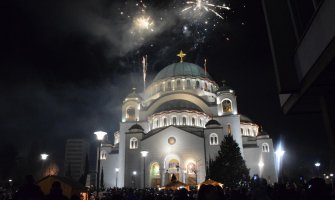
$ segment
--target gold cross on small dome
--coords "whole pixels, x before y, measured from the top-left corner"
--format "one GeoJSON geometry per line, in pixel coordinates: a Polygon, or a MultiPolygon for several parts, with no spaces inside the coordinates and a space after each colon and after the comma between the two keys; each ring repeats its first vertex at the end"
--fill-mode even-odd
{"type": "Polygon", "coordinates": [[[178,55],[177,53],[178,58],[179,56],[180,58],[180,62],[183,62],[183,57],[187,56],[186,55],[181,49],[178,55]]]}

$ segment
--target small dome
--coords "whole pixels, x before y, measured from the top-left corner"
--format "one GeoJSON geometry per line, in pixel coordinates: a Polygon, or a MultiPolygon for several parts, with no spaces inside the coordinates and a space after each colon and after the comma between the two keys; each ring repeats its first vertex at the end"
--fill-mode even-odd
{"type": "Polygon", "coordinates": [[[211,76],[207,73],[205,73],[204,69],[201,67],[195,64],[186,62],[181,62],[177,63],[174,63],[162,69],[156,76],[153,81],[154,82],[167,78],[172,77],[185,76],[198,77],[207,78],[211,80],[212,80],[211,76]]]}
{"type": "Polygon", "coordinates": [[[253,123],[253,121],[248,117],[242,114],[240,114],[240,121],[243,122],[249,123],[253,123]]]}
{"type": "Polygon", "coordinates": [[[134,131],[143,132],[144,130],[139,124],[135,124],[131,126],[128,130],[130,131],[134,131]]]}
{"type": "Polygon", "coordinates": [[[227,92],[228,91],[229,92],[234,90],[229,86],[227,84],[223,84],[223,85],[219,87],[219,89],[215,92],[218,93],[223,92],[227,92]]]}
{"type": "Polygon", "coordinates": [[[188,101],[184,100],[171,100],[161,105],[156,109],[155,113],[164,112],[162,111],[180,110],[191,110],[201,112],[203,112],[201,108],[200,108],[196,105],[188,101]]]}
{"type": "Polygon", "coordinates": [[[212,119],[208,121],[205,126],[206,128],[209,127],[217,126],[221,126],[221,124],[217,121],[213,119],[212,119]]]}
{"type": "Polygon", "coordinates": [[[140,95],[136,93],[136,88],[132,88],[133,91],[125,98],[133,98],[131,99],[136,98],[141,99],[141,96],[140,95]]]}

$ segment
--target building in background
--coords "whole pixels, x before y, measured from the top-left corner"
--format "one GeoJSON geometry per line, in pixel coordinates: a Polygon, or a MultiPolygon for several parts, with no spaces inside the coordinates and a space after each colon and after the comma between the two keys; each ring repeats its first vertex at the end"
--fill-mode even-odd
{"type": "Polygon", "coordinates": [[[89,151],[89,144],[86,140],[82,139],[69,139],[66,141],[65,156],[65,164],[64,168],[65,172],[65,176],[66,176],[76,181],[78,181],[81,175],[83,175],[85,169],[86,155],[88,155],[89,151]]]}
{"type": "Polygon", "coordinates": [[[335,14],[335,0],[303,0],[271,1],[263,0],[263,6],[274,64],[281,106],[284,114],[311,113],[321,113],[323,118],[325,129],[319,132],[326,132],[329,144],[334,156],[335,150],[335,103],[335,28],[334,24],[335,14]]]}
{"type": "Polygon", "coordinates": [[[226,135],[232,135],[239,146],[251,176],[257,174],[273,183],[277,181],[277,176],[275,168],[275,157],[272,140],[269,135],[262,131],[258,125],[247,117],[238,113],[235,91],[226,85],[220,87],[203,68],[191,63],[185,62],[181,59],[179,63],[174,63],[161,70],[143,93],[138,93],[134,90],[124,99],[122,107],[122,119],[119,130],[114,135],[114,145],[103,144],[101,154],[101,166],[104,170],[104,179],[106,187],[144,187],[154,187],[166,185],[174,174],[178,180],[187,184],[196,184],[205,180],[207,167],[210,159],[215,159],[222,141],[226,135]],[[146,157],[142,157],[143,151],[147,153],[146,157]]]}

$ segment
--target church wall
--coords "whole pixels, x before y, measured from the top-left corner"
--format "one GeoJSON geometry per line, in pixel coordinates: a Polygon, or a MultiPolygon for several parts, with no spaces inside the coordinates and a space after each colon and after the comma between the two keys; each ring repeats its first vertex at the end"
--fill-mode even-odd
{"type": "Polygon", "coordinates": [[[260,175],[260,169],[258,165],[258,164],[260,160],[260,155],[261,153],[259,148],[255,144],[255,147],[245,147],[243,151],[244,153],[244,159],[246,163],[247,168],[249,168],[249,174],[251,177],[255,175],[260,175]]]}
{"type": "Polygon", "coordinates": [[[275,151],[274,151],[272,139],[268,138],[258,138],[257,141],[258,146],[259,146],[261,157],[263,161],[264,165],[262,175],[263,179],[264,177],[268,182],[273,184],[273,183],[278,181],[277,172],[276,174],[275,157],[275,151]],[[269,147],[269,151],[267,152],[263,152],[262,149],[262,145],[263,143],[267,143],[269,147]]]}
{"type": "MultiPolygon", "coordinates": [[[[188,163],[192,162],[197,165],[199,169],[198,178],[198,182],[204,181],[205,177],[205,168],[204,151],[204,147],[203,138],[184,131],[180,129],[174,127],[170,127],[163,130],[155,135],[148,138],[143,141],[141,146],[142,150],[150,151],[149,152],[146,162],[146,173],[149,174],[150,170],[149,164],[154,162],[158,162],[160,166],[161,173],[163,176],[168,168],[168,161],[173,158],[178,160],[180,168],[179,172],[180,178],[183,176],[182,173],[186,168],[188,163]],[[170,145],[168,142],[169,137],[175,137],[176,141],[175,145],[170,145]]],[[[146,181],[148,187],[149,183],[149,176],[148,175],[146,181]]],[[[165,179],[161,176],[161,180],[165,179]]],[[[165,181],[164,185],[168,183],[165,181]]],[[[142,162],[142,168],[143,166],[143,160],[142,162]]],[[[143,179],[140,181],[143,182],[143,179]]],[[[143,167],[141,171],[143,171],[143,167]]]]}
{"type": "MultiPolygon", "coordinates": [[[[111,187],[115,187],[116,183],[116,174],[115,169],[118,168],[119,156],[118,154],[109,154],[106,160],[101,160],[101,167],[103,168],[104,172],[104,178],[105,186],[106,188],[111,187]]],[[[106,148],[107,153],[110,149],[111,148],[106,148]]],[[[118,185],[119,187],[119,184],[118,185]]]]}
{"type": "Polygon", "coordinates": [[[224,139],[224,135],[223,130],[222,128],[217,128],[213,129],[205,129],[204,131],[204,135],[206,154],[206,163],[208,167],[209,161],[210,159],[215,160],[216,156],[218,155],[218,151],[220,150],[221,141],[224,139]],[[211,133],[216,133],[218,136],[218,144],[216,145],[210,145],[210,134],[213,134],[211,133]]]}

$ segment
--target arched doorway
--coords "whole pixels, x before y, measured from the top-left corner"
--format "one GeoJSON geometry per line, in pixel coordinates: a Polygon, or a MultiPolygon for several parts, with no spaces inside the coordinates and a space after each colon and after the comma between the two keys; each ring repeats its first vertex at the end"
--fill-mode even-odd
{"type": "Polygon", "coordinates": [[[160,187],[161,182],[160,171],[160,167],[158,163],[157,162],[153,162],[155,163],[152,163],[150,170],[150,177],[151,187],[160,187]]]}
{"type": "Polygon", "coordinates": [[[179,175],[180,169],[179,161],[176,159],[171,159],[170,161],[169,159],[168,166],[168,170],[169,178],[170,182],[173,175],[173,173],[176,177],[176,180],[180,180],[179,177],[180,179],[179,175]]]}

